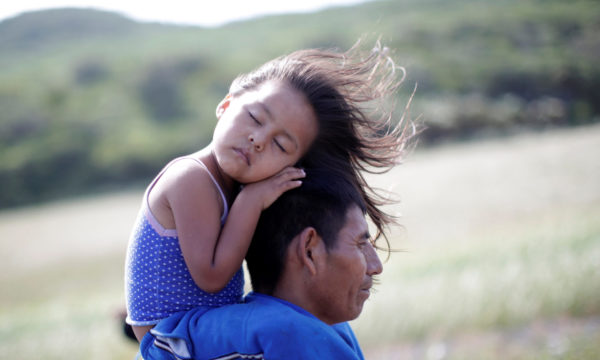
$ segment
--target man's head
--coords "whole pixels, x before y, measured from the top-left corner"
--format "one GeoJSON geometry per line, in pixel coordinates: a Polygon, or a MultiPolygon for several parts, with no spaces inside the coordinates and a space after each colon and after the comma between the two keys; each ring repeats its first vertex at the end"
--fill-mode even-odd
{"type": "Polygon", "coordinates": [[[371,243],[365,216],[365,206],[358,189],[343,177],[330,172],[307,169],[307,176],[299,188],[286,192],[262,214],[246,259],[255,291],[279,297],[302,307],[323,321],[330,324],[352,320],[360,314],[364,301],[368,298],[373,276],[382,272],[382,265],[371,243]]]}

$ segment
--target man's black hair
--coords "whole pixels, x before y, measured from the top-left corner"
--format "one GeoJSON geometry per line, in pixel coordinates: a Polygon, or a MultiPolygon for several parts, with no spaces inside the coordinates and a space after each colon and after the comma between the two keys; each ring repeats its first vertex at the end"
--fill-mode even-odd
{"type": "Polygon", "coordinates": [[[345,224],[347,211],[353,205],[357,205],[365,214],[366,206],[355,184],[349,179],[339,174],[327,170],[305,169],[307,175],[303,180],[303,184],[299,187],[285,193],[261,214],[255,233],[246,257],[248,267],[254,291],[271,295],[284,269],[285,256],[289,245],[294,237],[308,227],[313,227],[322,238],[328,251],[336,245],[338,233],[345,224]]]}

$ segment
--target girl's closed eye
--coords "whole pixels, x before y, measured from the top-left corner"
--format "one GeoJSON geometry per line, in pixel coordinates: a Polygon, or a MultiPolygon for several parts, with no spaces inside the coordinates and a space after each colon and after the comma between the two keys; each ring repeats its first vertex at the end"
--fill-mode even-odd
{"type": "Polygon", "coordinates": [[[276,138],[273,140],[275,144],[279,149],[281,151],[284,153],[287,153],[286,149],[285,149],[279,141],[276,138]]]}
{"type": "Polygon", "coordinates": [[[249,116],[251,117],[256,124],[261,125],[262,125],[260,121],[251,113],[253,112],[248,111],[249,116]]]}

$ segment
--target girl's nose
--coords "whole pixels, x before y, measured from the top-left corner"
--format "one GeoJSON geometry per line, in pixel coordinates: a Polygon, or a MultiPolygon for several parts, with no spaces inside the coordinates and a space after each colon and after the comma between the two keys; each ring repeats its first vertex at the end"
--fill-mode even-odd
{"type": "Polygon", "coordinates": [[[262,151],[263,149],[263,141],[260,140],[260,137],[253,134],[252,133],[249,137],[249,140],[256,151],[262,151]]]}

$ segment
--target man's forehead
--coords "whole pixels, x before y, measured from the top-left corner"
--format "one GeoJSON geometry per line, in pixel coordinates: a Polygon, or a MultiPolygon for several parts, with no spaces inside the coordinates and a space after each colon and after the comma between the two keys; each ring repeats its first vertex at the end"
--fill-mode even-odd
{"type": "Polygon", "coordinates": [[[359,236],[368,235],[368,226],[365,215],[361,209],[356,205],[352,205],[347,209],[345,223],[342,229],[344,231],[351,232],[355,236],[359,236]]]}

